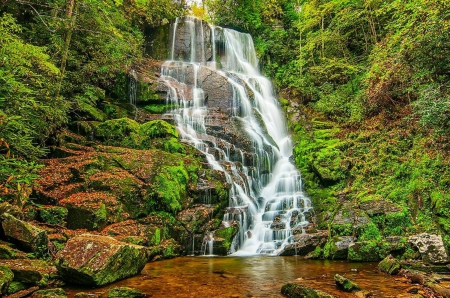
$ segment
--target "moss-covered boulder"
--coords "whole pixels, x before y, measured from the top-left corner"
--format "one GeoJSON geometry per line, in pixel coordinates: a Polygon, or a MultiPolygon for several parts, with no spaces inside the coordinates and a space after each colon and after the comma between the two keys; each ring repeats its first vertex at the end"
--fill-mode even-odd
{"type": "Polygon", "coordinates": [[[328,240],[328,241],[325,245],[323,250],[323,254],[325,258],[334,259],[347,259],[348,257],[348,249],[351,244],[355,241],[355,237],[349,236],[336,236],[332,238],[328,240]]]}
{"type": "Polygon", "coordinates": [[[179,136],[175,126],[163,120],[155,120],[144,123],[140,127],[140,133],[142,136],[146,136],[150,138],[165,137],[173,137],[177,138],[179,136]]]}
{"type": "Polygon", "coordinates": [[[378,268],[379,271],[384,272],[390,275],[397,275],[401,268],[401,265],[399,261],[390,255],[389,255],[379,263],[377,268],[378,268]]]}
{"type": "Polygon", "coordinates": [[[292,283],[288,283],[288,284],[283,285],[281,289],[281,294],[282,294],[290,298],[335,298],[335,296],[325,292],[301,285],[292,283]]]}
{"type": "Polygon", "coordinates": [[[348,248],[348,259],[351,261],[364,261],[362,262],[371,261],[379,261],[384,258],[389,254],[389,246],[386,242],[370,240],[371,241],[363,241],[351,243],[348,248]]]}
{"type": "Polygon", "coordinates": [[[347,278],[344,277],[338,274],[335,274],[334,279],[337,287],[342,290],[348,292],[352,292],[361,291],[361,289],[358,285],[347,278]]]}
{"type": "Polygon", "coordinates": [[[88,285],[99,286],[111,283],[115,281],[139,274],[145,265],[148,257],[145,247],[120,242],[111,237],[86,234],[72,238],[68,241],[65,247],[57,255],[56,265],[61,278],[67,282],[88,285]]]}
{"type": "Polygon", "coordinates": [[[99,139],[105,143],[109,145],[126,147],[133,148],[138,148],[140,143],[140,125],[135,121],[131,119],[127,118],[120,118],[106,121],[102,123],[95,127],[94,133],[95,137],[99,139]]]}
{"type": "Polygon", "coordinates": [[[20,220],[13,216],[7,213],[4,213],[1,218],[2,218],[2,226],[5,236],[25,249],[39,254],[47,249],[48,239],[46,231],[30,223],[20,220]]]}
{"type": "Polygon", "coordinates": [[[13,272],[7,267],[5,266],[0,266],[0,294],[3,294],[7,293],[7,290],[10,284],[13,282],[14,276],[13,272]]]}
{"type": "Polygon", "coordinates": [[[145,297],[145,296],[142,291],[133,288],[127,287],[115,287],[108,291],[108,293],[107,298],[136,298],[145,297]]]}
{"type": "Polygon", "coordinates": [[[31,298],[67,298],[66,292],[62,289],[60,288],[57,288],[53,289],[47,289],[39,290],[35,292],[31,295],[31,298]]]}
{"type": "Polygon", "coordinates": [[[13,294],[23,290],[27,288],[27,285],[21,282],[15,281],[14,281],[10,283],[6,290],[6,293],[9,294],[13,294]]]}
{"type": "Polygon", "coordinates": [[[292,255],[299,255],[304,256],[308,254],[316,249],[316,247],[320,247],[323,246],[328,238],[328,234],[327,231],[318,231],[317,233],[305,234],[300,234],[294,235],[293,239],[293,243],[287,245],[279,255],[285,256],[292,255]]]}
{"type": "Polygon", "coordinates": [[[231,246],[233,241],[233,239],[236,235],[240,229],[236,226],[231,226],[229,227],[219,229],[214,232],[213,253],[216,255],[227,255],[230,251],[231,246]]]}
{"type": "Polygon", "coordinates": [[[14,274],[14,281],[18,281],[27,284],[34,284],[40,286],[47,286],[49,279],[53,278],[57,276],[57,272],[55,267],[45,261],[41,260],[29,259],[17,259],[15,260],[0,260],[0,266],[4,266],[9,268],[14,274]]]}

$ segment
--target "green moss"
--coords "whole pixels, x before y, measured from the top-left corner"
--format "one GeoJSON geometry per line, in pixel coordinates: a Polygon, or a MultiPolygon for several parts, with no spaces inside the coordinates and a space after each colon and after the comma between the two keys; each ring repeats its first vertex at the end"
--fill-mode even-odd
{"type": "Polygon", "coordinates": [[[6,293],[11,294],[13,294],[22,290],[26,289],[28,286],[22,283],[23,282],[13,281],[8,287],[6,291],[6,293]]]}
{"type": "Polygon", "coordinates": [[[338,274],[335,274],[334,279],[337,286],[342,290],[347,292],[351,292],[360,291],[361,289],[358,285],[347,278],[344,277],[338,274]]]}
{"type": "Polygon", "coordinates": [[[110,298],[133,298],[144,297],[144,295],[141,290],[131,288],[129,287],[116,287],[109,290],[107,297],[110,298]]]}
{"type": "Polygon", "coordinates": [[[52,207],[41,207],[39,210],[39,216],[42,221],[46,223],[58,225],[65,226],[67,218],[68,211],[66,208],[62,207],[54,206],[50,206],[52,207]]]}
{"type": "Polygon", "coordinates": [[[370,222],[362,226],[357,228],[359,236],[358,238],[360,241],[364,241],[373,240],[380,241],[381,239],[381,235],[380,231],[376,225],[371,221],[370,222]]]}
{"type": "Polygon", "coordinates": [[[401,267],[401,265],[399,261],[394,258],[390,255],[389,256],[382,260],[378,265],[378,269],[381,271],[386,273],[390,275],[395,275],[400,271],[401,267]]]}
{"type": "Polygon", "coordinates": [[[151,138],[161,137],[165,137],[169,136],[177,138],[178,137],[178,133],[175,127],[169,123],[165,121],[161,120],[154,120],[145,123],[141,125],[140,130],[140,134],[151,138]]]}
{"type": "Polygon", "coordinates": [[[297,284],[289,283],[284,285],[283,285],[281,289],[281,294],[291,298],[333,298],[336,297],[332,295],[324,292],[301,285],[297,284]]]}
{"type": "Polygon", "coordinates": [[[64,290],[60,288],[55,288],[57,289],[49,289],[39,290],[33,293],[33,297],[40,298],[67,298],[67,296],[64,290]]]}
{"type": "Polygon", "coordinates": [[[95,136],[101,140],[108,145],[119,146],[131,148],[137,148],[140,146],[141,138],[139,134],[140,130],[140,125],[135,121],[131,119],[127,118],[120,118],[106,121],[98,125],[95,129],[95,136]]]}
{"type": "Polygon", "coordinates": [[[13,273],[8,267],[4,266],[0,266],[0,294],[5,293],[6,293],[9,286],[12,282],[14,278],[14,274],[13,273]]]}
{"type": "Polygon", "coordinates": [[[144,110],[150,113],[157,114],[161,114],[176,108],[179,106],[172,104],[152,104],[150,105],[146,105],[144,108],[144,110]]]}
{"type": "Polygon", "coordinates": [[[99,208],[95,211],[94,216],[95,214],[94,227],[95,228],[101,226],[105,224],[107,220],[107,214],[106,205],[103,203],[102,202],[99,206],[99,208]]]}

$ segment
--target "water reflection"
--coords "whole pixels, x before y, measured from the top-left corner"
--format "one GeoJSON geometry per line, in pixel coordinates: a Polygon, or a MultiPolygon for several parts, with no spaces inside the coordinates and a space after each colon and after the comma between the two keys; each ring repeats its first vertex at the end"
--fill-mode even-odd
{"type": "Polygon", "coordinates": [[[96,290],[68,288],[69,298],[76,293],[82,291],[106,293],[108,289],[114,286],[128,286],[141,289],[151,297],[282,297],[280,290],[282,285],[289,282],[297,282],[332,293],[339,297],[355,297],[355,296],[337,291],[333,279],[335,273],[347,276],[359,284],[363,289],[373,292],[373,297],[394,297],[405,290],[410,286],[384,274],[375,272],[376,263],[351,263],[344,261],[314,260],[306,260],[295,257],[278,257],[257,256],[244,258],[234,257],[186,257],[152,263],[148,263],[140,275],[96,290]]]}

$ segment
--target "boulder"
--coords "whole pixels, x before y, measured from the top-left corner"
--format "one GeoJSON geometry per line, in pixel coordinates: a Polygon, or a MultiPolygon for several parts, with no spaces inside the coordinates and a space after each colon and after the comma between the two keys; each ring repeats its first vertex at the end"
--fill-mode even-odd
{"type": "Polygon", "coordinates": [[[377,268],[378,268],[379,271],[384,272],[390,275],[397,275],[401,268],[401,265],[399,261],[390,255],[389,255],[379,263],[377,268]]]}
{"type": "Polygon", "coordinates": [[[325,292],[308,287],[301,285],[292,283],[288,283],[288,284],[283,285],[281,289],[281,294],[291,298],[334,298],[335,296],[325,292]]]}
{"type": "Polygon", "coordinates": [[[351,261],[378,261],[382,259],[388,255],[388,249],[387,245],[383,242],[379,242],[371,240],[365,241],[356,242],[349,244],[348,249],[348,259],[351,261]]]}
{"type": "Polygon", "coordinates": [[[30,298],[67,298],[67,296],[64,290],[60,288],[56,288],[54,289],[49,289],[39,290],[33,293],[30,298]]]}
{"type": "Polygon", "coordinates": [[[68,282],[86,285],[100,286],[135,275],[140,273],[147,261],[148,256],[145,248],[141,246],[120,242],[111,237],[94,235],[88,234],[84,234],[73,238],[68,241],[65,247],[57,255],[56,265],[59,273],[62,279],[68,282]]]}
{"type": "Polygon", "coordinates": [[[222,228],[214,232],[213,253],[216,255],[227,255],[229,252],[232,245],[233,239],[236,235],[240,229],[236,226],[229,226],[231,227],[222,228]]]}
{"type": "Polygon", "coordinates": [[[18,244],[25,249],[37,253],[41,253],[47,249],[48,239],[46,231],[35,226],[27,222],[20,220],[13,216],[7,213],[2,215],[2,226],[5,236],[18,244]]]}
{"type": "Polygon", "coordinates": [[[5,266],[0,266],[0,294],[2,294],[6,293],[9,286],[13,280],[14,276],[13,272],[7,267],[5,266]]]}
{"type": "Polygon", "coordinates": [[[449,259],[446,251],[444,245],[441,235],[437,235],[424,233],[418,235],[412,236],[408,238],[408,242],[412,244],[413,246],[417,247],[422,257],[422,259],[425,263],[440,264],[448,263],[449,259]]]}
{"type": "Polygon", "coordinates": [[[361,291],[361,289],[358,285],[347,278],[344,277],[338,274],[335,274],[334,279],[337,287],[342,290],[348,292],[354,292],[361,291]]]}
{"type": "Polygon", "coordinates": [[[55,267],[46,262],[42,260],[22,259],[17,259],[15,260],[0,260],[0,266],[4,266],[9,268],[14,274],[14,281],[17,281],[28,284],[33,284],[41,286],[47,285],[49,278],[56,276],[57,272],[55,267]]]}
{"type": "Polygon", "coordinates": [[[0,259],[22,259],[26,258],[26,253],[23,252],[13,248],[8,245],[9,244],[0,243],[0,259]]]}
{"type": "Polygon", "coordinates": [[[294,242],[285,246],[283,250],[279,255],[285,256],[294,255],[299,255],[304,256],[313,251],[314,251],[317,246],[323,245],[326,241],[328,237],[328,233],[325,231],[321,231],[311,234],[298,234],[293,237],[294,242]]]}
{"type": "Polygon", "coordinates": [[[324,254],[325,258],[338,259],[347,259],[348,255],[348,249],[350,245],[351,244],[355,241],[355,237],[349,236],[342,236],[340,237],[333,237],[333,239],[330,239],[325,246],[324,250],[324,254]]]}
{"type": "Polygon", "coordinates": [[[116,287],[109,290],[107,297],[110,298],[136,298],[145,297],[145,295],[140,290],[128,287],[116,287]]]}

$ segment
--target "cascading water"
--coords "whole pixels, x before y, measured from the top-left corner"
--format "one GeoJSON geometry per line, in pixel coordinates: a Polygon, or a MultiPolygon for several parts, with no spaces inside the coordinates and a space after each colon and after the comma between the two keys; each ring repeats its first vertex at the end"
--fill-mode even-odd
{"type": "Polygon", "coordinates": [[[183,139],[203,152],[212,169],[224,172],[227,182],[231,185],[229,206],[223,221],[224,227],[239,222],[239,232],[233,242],[235,246],[232,251],[242,255],[259,253],[276,254],[291,240],[294,233],[301,233],[309,223],[307,218],[312,208],[310,200],[303,194],[300,174],[290,160],[293,148],[292,142],[287,132],[283,114],[274,95],[273,88],[270,81],[259,73],[257,60],[251,36],[233,30],[212,26],[191,16],[176,20],[172,27],[170,59],[162,65],[162,79],[168,88],[168,102],[182,107],[172,111],[177,126],[183,139]],[[230,137],[229,130],[240,131],[242,138],[230,137]]]}
{"type": "Polygon", "coordinates": [[[136,71],[133,69],[132,68],[129,74],[129,99],[130,105],[132,105],[134,107],[135,111],[135,119],[137,115],[137,103],[136,105],[137,99],[137,87],[138,77],[136,71]]]}

